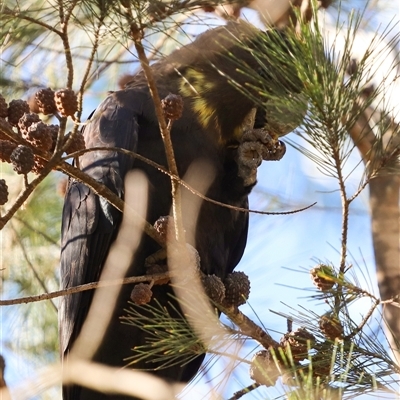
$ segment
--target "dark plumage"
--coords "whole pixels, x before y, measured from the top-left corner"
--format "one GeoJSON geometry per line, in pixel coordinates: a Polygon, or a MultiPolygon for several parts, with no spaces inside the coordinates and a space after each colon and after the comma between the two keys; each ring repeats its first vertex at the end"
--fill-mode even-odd
{"type": "MultiPolygon", "coordinates": [[[[267,59],[258,62],[249,49],[259,46],[262,33],[246,24],[231,23],[226,27],[215,28],[200,36],[194,43],[182,48],[152,67],[154,72],[161,99],[170,93],[182,95],[184,103],[183,116],[174,122],[171,135],[180,176],[184,175],[189,166],[196,160],[207,161],[215,171],[215,178],[206,196],[224,203],[244,208],[248,207],[248,195],[255,181],[245,185],[243,178],[239,176],[236,150],[240,143],[243,121],[253,107],[258,107],[256,122],[266,120],[260,103],[255,103],[259,90],[269,90],[260,86],[280,76],[282,85],[287,91],[299,89],[282,71],[275,71],[272,78],[265,75],[268,70],[267,59]],[[245,94],[238,86],[246,87],[249,93],[245,94]],[[240,72],[246,68],[252,75],[247,75],[240,72]],[[260,82],[258,71],[264,78],[260,82]]],[[[61,280],[63,288],[98,280],[109,249],[118,231],[122,216],[117,210],[99,198],[84,184],[71,180],[68,187],[63,214],[61,268],[61,280]]],[[[98,146],[113,146],[132,150],[162,165],[167,166],[165,153],[153,105],[143,73],[139,73],[126,89],[111,93],[99,106],[85,128],[84,133],[87,148],[98,146]]],[[[194,246],[200,254],[202,271],[223,278],[235,268],[242,256],[246,244],[248,225],[248,214],[231,210],[203,201],[200,212],[194,246]]],[[[171,187],[169,178],[151,166],[122,154],[104,151],[87,153],[80,158],[80,165],[85,172],[104,184],[121,197],[124,196],[123,178],[130,169],[140,169],[148,176],[150,188],[149,193],[147,219],[152,225],[159,217],[171,214],[171,187]]],[[[126,365],[123,359],[131,355],[132,348],[145,342],[144,334],[136,328],[121,324],[119,319],[129,300],[132,286],[124,285],[106,334],[94,361],[114,366],[126,365]]],[[[67,354],[79,333],[92,299],[93,291],[63,297],[60,314],[60,340],[62,357],[67,354]]],[[[145,274],[144,260],[161,247],[144,234],[134,260],[126,276],[145,274]]],[[[158,375],[172,380],[189,381],[197,371],[204,357],[201,356],[183,367],[177,366],[157,371],[158,375]]],[[[64,387],[64,400],[113,399],[126,399],[122,396],[106,396],[76,387],[64,387]]],[[[162,303],[167,301],[167,293],[172,292],[170,286],[153,286],[154,296],[162,303]]]]}

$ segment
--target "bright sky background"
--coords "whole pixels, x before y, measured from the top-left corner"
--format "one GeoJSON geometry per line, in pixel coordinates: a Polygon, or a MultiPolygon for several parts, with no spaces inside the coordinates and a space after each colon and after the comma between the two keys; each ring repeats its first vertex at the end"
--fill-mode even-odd
{"type": "MultiPolygon", "coordinates": [[[[285,211],[303,207],[315,202],[318,204],[309,210],[289,216],[259,216],[251,215],[251,220],[248,243],[245,254],[237,269],[245,272],[249,275],[252,287],[248,305],[242,306],[242,311],[250,317],[255,317],[251,307],[256,311],[257,316],[272,333],[276,340],[286,331],[286,320],[274,314],[269,310],[287,313],[291,311],[283,303],[294,306],[298,304],[321,314],[327,309],[322,305],[303,298],[311,293],[300,289],[313,287],[307,271],[319,261],[331,262],[337,266],[340,258],[341,220],[341,210],[340,197],[335,180],[323,176],[308,159],[288,145],[285,157],[280,162],[264,162],[259,170],[258,183],[250,198],[250,207],[254,209],[269,209],[272,205],[273,211],[277,211],[275,200],[280,202],[279,210],[285,211]],[[292,289],[286,286],[294,286],[299,289],[292,289]]],[[[349,243],[349,253],[363,287],[370,290],[370,280],[363,281],[362,275],[369,276],[374,282],[374,258],[371,239],[367,192],[365,190],[352,205],[350,220],[349,243]]],[[[6,377],[10,384],[20,383],[24,376],[30,376],[32,365],[10,353],[4,352],[7,357],[8,367],[6,377]]],[[[227,398],[242,387],[251,383],[247,366],[241,366],[221,393],[223,398],[227,398]]],[[[369,12],[369,27],[377,28],[381,24],[385,25],[399,10],[394,3],[385,2],[382,12],[369,12]]],[[[205,376],[197,386],[182,398],[195,400],[203,398],[219,379],[217,378],[208,383],[209,376],[205,376]]],[[[281,390],[273,389],[260,389],[244,398],[273,398],[283,394],[281,390]]],[[[359,167],[346,184],[350,193],[357,188],[361,172],[359,167]]],[[[355,316],[365,314],[367,305],[363,303],[353,310],[355,316]]],[[[226,364],[218,363],[211,374],[216,375],[224,370],[226,364]]],[[[7,335],[7,321],[2,313],[2,328],[0,334],[7,335]]],[[[354,166],[360,161],[356,152],[351,160],[354,166]]],[[[244,354],[255,350],[251,345],[245,347],[244,354]]],[[[97,104],[92,100],[85,110],[89,110],[97,104]]],[[[358,6],[365,3],[361,0],[353,2],[358,6]]],[[[249,19],[255,18],[253,13],[246,13],[249,19]]],[[[297,140],[292,133],[289,138],[297,140]]],[[[373,289],[378,293],[374,284],[373,289]]],[[[108,87],[103,90],[114,89],[108,87]]]]}

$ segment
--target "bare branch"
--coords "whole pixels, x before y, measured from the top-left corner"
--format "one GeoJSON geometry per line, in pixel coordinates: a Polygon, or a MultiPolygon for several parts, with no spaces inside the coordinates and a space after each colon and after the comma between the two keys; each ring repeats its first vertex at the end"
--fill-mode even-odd
{"type": "Polygon", "coordinates": [[[22,12],[14,11],[8,8],[9,7],[4,7],[1,9],[1,13],[7,15],[33,23],[38,25],[41,26],[47,30],[52,32],[55,33],[61,37],[62,36],[62,32],[57,29],[53,26],[46,23],[40,20],[30,17],[22,12]]]}
{"type": "Polygon", "coordinates": [[[169,278],[169,272],[163,272],[165,273],[156,274],[134,277],[130,277],[116,280],[100,281],[77,286],[66,289],[38,295],[24,297],[16,299],[4,300],[0,300],[0,306],[6,306],[20,304],[24,304],[48,300],[59,297],[63,296],[95,289],[101,287],[107,287],[128,284],[153,281],[156,282],[164,279],[169,278]]]}
{"type": "Polygon", "coordinates": [[[247,336],[252,338],[262,345],[265,348],[273,347],[278,346],[278,342],[277,342],[262,328],[240,311],[237,307],[233,306],[226,308],[222,306],[218,305],[218,308],[235,324],[240,328],[240,333],[247,336]]]}
{"type": "MultiPolygon", "coordinates": [[[[153,73],[150,66],[142,44],[141,39],[136,36],[135,35],[134,40],[135,47],[148,84],[150,93],[152,97],[155,108],[155,112],[159,123],[160,131],[164,144],[169,170],[173,175],[177,176],[179,175],[175,159],[170,133],[171,126],[167,125],[161,105],[161,101],[156,84],[153,73]]],[[[182,222],[182,211],[180,187],[179,183],[175,179],[171,179],[172,191],[172,203],[173,215],[175,223],[175,230],[176,240],[182,243],[185,243],[185,235],[182,222]]]]}
{"type": "MultiPolygon", "coordinates": [[[[120,211],[123,212],[125,202],[113,192],[104,185],[91,177],[77,168],[76,168],[65,162],[56,167],[56,169],[65,173],[71,177],[84,184],[91,188],[96,194],[106,199],[111,204],[120,211]]],[[[157,232],[151,224],[146,221],[143,221],[143,229],[145,233],[162,246],[164,245],[157,232]]],[[[138,219],[142,217],[137,216],[138,219]]]]}
{"type": "MultiPolygon", "coordinates": [[[[103,8],[102,10],[97,27],[94,33],[94,40],[89,58],[87,64],[84,75],[81,82],[80,88],[78,92],[78,108],[77,117],[79,121],[82,113],[82,106],[83,96],[86,86],[88,83],[88,79],[97,50],[98,50],[100,37],[100,30],[104,23],[105,14],[103,8]]],[[[77,125],[75,130],[77,130],[77,125]]]]}
{"type": "MultiPolygon", "coordinates": [[[[42,289],[47,293],[49,293],[49,291],[46,286],[45,282],[43,280],[40,276],[36,268],[32,263],[29,258],[28,253],[22,239],[12,223],[12,227],[14,231],[14,234],[17,236],[18,240],[19,247],[20,247],[24,258],[29,267],[32,271],[35,278],[39,283],[42,289]]],[[[57,314],[58,309],[55,303],[51,301],[51,303],[53,307],[57,314]]]]}
{"type": "Polygon", "coordinates": [[[232,397],[231,397],[227,400],[237,400],[241,398],[245,395],[256,389],[261,386],[261,385],[257,383],[254,383],[244,388],[239,391],[235,392],[232,397]]]}
{"type": "Polygon", "coordinates": [[[88,152],[101,150],[110,151],[114,151],[122,153],[138,159],[139,160],[155,168],[161,172],[167,175],[192,193],[204,200],[216,205],[237,211],[262,215],[289,215],[304,211],[314,206],[316,202],[302,208],[290,211],[281,211],[277,212],[263,211],[244,208],[238,207],[209,198],[198,191],[188,184],[178,176],[174,175],[168,171],[161,165],[139,154],[132,151],[116,147],[93,147],[89,149],[84,149],[70,154],[62,159],[65,160],[79,156],[88,152]]]}

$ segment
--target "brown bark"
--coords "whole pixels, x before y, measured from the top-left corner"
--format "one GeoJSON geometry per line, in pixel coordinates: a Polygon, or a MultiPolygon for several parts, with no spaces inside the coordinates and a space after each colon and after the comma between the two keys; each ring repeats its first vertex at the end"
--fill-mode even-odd
{"type": "MultiPolygon", "coordinates": [[[[399,222],[400,212],[399,207],[400,175],[393,156],[369,183],[370,195],[369,199],[371,215],[371,223],[373,244],[379,291],[382,300],[387,300],[400,295],[400,231],[399,222]]],[[[384,154],[374,151],[374,144],[377,140],[370,125],[371,118],[375,112],[370,107],[360,117],[356,124],[349,131],[350,135],[360,152],[369,174],[374,174],[373,169],[383,164],[384,154]]],[[[394,353],[397,363],[400,363],[400,309],[390,304],[385,304],[383,311],[387,326],[389,341],[394,353]]],[[[384,145],[391,144],[390,148],[386,146],[385,154],[392,154],[398,145],[398,138],[394,135],[397,130],[395,124],[391,124],[384,136],[384,145]]]]}
{"type": "MultiPolygon", "coordinates": [[[[370,189],[370,203],[373,244],[376,266],[378,283],[381,299],[386,300],[400,294],[400,262],[399,243],[400,239],[399,224],[399,197],[400,175],[382,174],[371,180],[369,187],[370,189]]],[[[399,343],[400,337],[400,309],[389,304],[383,309],[385,319],[392,334],[388,337],[398,363],[400,363],[399,343]]]]}

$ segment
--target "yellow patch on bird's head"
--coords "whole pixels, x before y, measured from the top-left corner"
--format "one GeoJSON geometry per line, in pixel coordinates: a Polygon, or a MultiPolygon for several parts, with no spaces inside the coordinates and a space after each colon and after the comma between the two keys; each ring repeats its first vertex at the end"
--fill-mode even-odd
{"type": "Polygon", "coordinates": [[[181,95],[187,98],[190,98],[193,111],[197,114],[199,123],[205,128],[214,127],[219,133],[220,129],[217,114],[215,108],[210,104],[208,99],[212,96],[212,92],[215,88],[215,84],[208,79],[202,72],[192,68],[188,68],[182,76],[179,90],[181,95]]]}
{"type": "MultiPolygon", "coordinates": [[[[219,144],[224,146],[230,143],[236,143],[240,141],[243,135],[245,121],[240,121],[237,126],[232,126],[232,121],[237,120],[237,115],[230,116],[230,112],[234,112],[230,105],[231,98],[226,97],[226,93],[221,81],[216,81],[215,76],[191,67],[186,69],[180,74],[182,79],[180,80],[179,91],[182,96],[189,100],[191,108],[195,114],[200,125],[207,130],[216,133],[219,144]]],[[[218,74],[217,78],[220,78],[220,74],[218,74]]]]}

